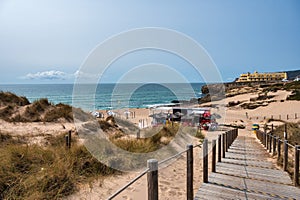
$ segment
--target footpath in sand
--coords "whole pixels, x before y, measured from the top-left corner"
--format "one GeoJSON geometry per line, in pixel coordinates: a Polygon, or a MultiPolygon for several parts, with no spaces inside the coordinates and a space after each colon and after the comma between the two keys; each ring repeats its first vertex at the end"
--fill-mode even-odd
{"type": "Polygon", "coordinates": [[[230,148],[221,162],[217,163],[216,173],[211,173],[209,177],[208,183],[203,183],[196,195],[196,199],[273,199],[298,199],[300,196],[300,189],[293,186],[288,173],[280,169],[276,169],[275,164],[268,160],[270,156],[264,148],[249,130],[240,130],[239,135],[230,148]]]}

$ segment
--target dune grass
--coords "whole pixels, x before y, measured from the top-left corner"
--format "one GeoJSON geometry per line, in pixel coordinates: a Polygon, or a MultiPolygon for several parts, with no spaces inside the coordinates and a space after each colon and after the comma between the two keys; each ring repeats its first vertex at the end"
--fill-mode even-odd
{"type": "MultiPolygon", "coordinates": [[[[84,146],[73,143],[72,149],[67,149],[62,145],[57,145],[53,144],[46,147],[42,147],[37,145],[24,145],[17,140],[6,134],[0,133],[0,156],[1,160],[0,165],[0,199],[57,199],[65,197],[73,193],[77,190],[77,186],[79,182],[86,183],[94,180],[100,177],[116,173],[116,171],[104,165],[90,155],[84,146]]],[[[58,137],[57,140],[63,140],[65,137],[58,137]]],[[[59,142],[58,143],[63,144],[63,142],[59,142]]]]}
{"type": "Polygon", "coordinates": [[[20,97],[16,95],[15,94],[10,92],[6,92],[0,91],[0,105],[13,105],[24,106],[30,104],[29,100],[25,97],[20,97]]]}
{"type": "Polygon", "coordinates": [[[70,122],[74,121],[73,120],[72,107],[68,105],[62,104],[57,104],[55,108],[50,110],[46,112],[44,117],[43,120],[43,121],[48,122],[53,122],[57,121],[57,120],[62,118],[70,122]]]}
{"type": "Polygon", "coordinates": [[[123,138],[118,135],[117,136],[111,135],[110,139],[115,145],[129,152],[142,153],[152,152],[164,145],[166,145],[170,142],[172,138],[174,138],[177,133],[179,129],[179,124],[173,124],[175,125],[163,126],[159,131],[159,132],[151,134],[148,130],[148,134],[152,136],[144,138],[142,138],[136,139],[138,138],[123,138]]]}
{"type": "MultiPolygon", "coordinates": [[[[300,124],[299,122],[297,123],[286,123],[287,132],[288,138],[288,142],[293,145],[298,144],[300,144],[300,124]]],[[[289,148],[288,159],[287,171],[291,177],[292,179],[294,175],[294,149],[290,147],[287,148],[289,148]]],[[[273,133],[274,135],[279,136],[282,140],[284,137],[284,135],[285,125],[281,125],[275,129],[273,133]]],[[[279,166],[283,166],[283,143],[281,146],[281,156],[277,163],[279,166]]]]}
{"type": "MultiPolygon", "coordinates": [[[[287,128],[288,140],[292,145],[299,144],[300,144],[300,124],[298,123],[286,123],[287,128]]],[[[279,125],[274,131],[274,135],[281,137],[279,138],[284,138],[284,135],[285,125],[279,125]]]]}

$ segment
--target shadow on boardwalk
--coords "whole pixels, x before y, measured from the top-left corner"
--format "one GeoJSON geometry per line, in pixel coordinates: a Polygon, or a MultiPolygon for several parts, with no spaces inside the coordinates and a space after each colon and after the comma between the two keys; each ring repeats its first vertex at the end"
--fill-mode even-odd
{"type": "Polygon", "coordinates": [[[241,130],[237,138],[226,153],[226,157],[222,159],[222,162],[217,163],[216,172],[210,174],[208,183],[203,183],[196,195],[195,199],[275,199],[300,199],[300,189],[293,186],[290,178],[287,172],[275,168],[275,165],[270,161],[268,161],[269,155],[265,149],[251,133],[251,131],[241,130]]]}

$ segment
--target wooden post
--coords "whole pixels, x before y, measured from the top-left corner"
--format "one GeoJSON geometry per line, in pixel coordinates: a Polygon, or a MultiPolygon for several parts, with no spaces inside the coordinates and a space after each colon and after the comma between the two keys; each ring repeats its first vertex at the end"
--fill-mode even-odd
{"type": "Polygon", "coordinates": [[[226,152],[228,152],[229,142],[229,136],[228,131],[224,134],[226,134],[226,152]]]}
{"type": "Polygon", "coordinates": [[[155,159],[151,159],[147,161],[147,167],[149,168],[149,172],[147,174],[148,192],[148,200],[158,200],[158,161],[155,159]]]}
{"type": "Polygon", "coordinates": [[[218,138],[218,162],[221,162],[221,136],[219,133],[218,138]]]}
{"type": "Polygon", "coordinates": [[[231,146],[232,142],[232,130],[230,130],[228,134],[229,134],[229,143],[228,148],[231,146]]]}
{"type": "Polygon", "coordinates": [[[65,140],[66,148],[69,148],[69,136],[67,135],[65,135],[65,140]]]}
{"type": "Polygon", "coordinates": [[[191,145],[187,145],[187,176],[187,185],[186,183],[187,189],[187,200],[193,200],[194,197],[193,192],[193,145],[189,144],[191,145]]]}
{"type": "Polygon", "coordinates": [[[272,142],[273,136],[272,138],[273,134],[272,136],[273,132],[271,132],[269,136],[270,141],[269,142],[269,153],[273,152],[272,151],[272,142]]]}
{"type": "Polygon", "coordinates": [[[276,143],[277,137],[274,136],[273,139],[273,148],[272,153],[273,151],[273,156],[277,155],[276,154],[276,143]]]}
{"type": "Polygon", "coordinates": [[[222,157],[225,158],[226,145],[225,141],[226,139],[226,135],[224,132],[222,135],[222,157]]]}
{"type": "Polygon", "coordinates": [[[297,119],[297,113],[295,113],[295,119],[297,119]]]}
{"type": "Polygon", "coordinates": [[[264,145],[267,149],[267,147],[268,141],[267,143],[268,139],[267,141],[268,138],[267,133],[267,124],[265,124],[264,129],[264,137],[265,135],[264,141],[265,142],[264,145]]]}
{"type": "Polygon", "coordinates": [[[69,147],[70,149],[71,147],[71,137],[72,139],[71,134],[71,129],[68,133],[69,147]]]}
{"type": "Polygon", "coordinates": [[[203,181],[204,183],[208,183],[208,140],[206,139],[204,139],[203,146],[203,181]]]}
{"type": "Polygon", "coordinates": [[[284,150],[283,165],[283,170],[286,171],[287,171],[288,159],[288,143],[287,145],[288,141],[286,140],[284,140],[284,150]]]}
{"type": "Polygon", "coordinates": [[[278,138],[278,142],[277,145],[278,143],[277,148],[277,161],[279,161],[281,156],[281,141],[279,137],[278,138]]]}
{"type": "Polygon", "coordinates": [[[289,115],[287,113],[287,120],[289,120],[289,115]]]}
{"type": "Polygon", "coordinates": [[[267,145],[266,143],[267,151],[269,148],[269,135],[270,134],[266,133],[266,141],[267,145]]]}
{"type": "Polygon", "coordinates": [[[287,128],[287,124],[285,122],[284,131],[284,139],[287,140],[288,138],[287,128]]]}
{"type": "Polygon", "coordinates": [[[212,140],[212,172],[216,172],[216,140],[214,140],[216,139],[212,140]]]}
{"type": "Polygon", "coordinates": [[[260,140],[261,144],[264,144],[264,136],[263,132],[259,131],[260,135],[259,133],[260,136],[260,140]]]}
{"type": "Polygon", "coordinates": [[[265,130],[262,135],[263,139],[263,144],[266,148],[266,135],[265,130]]]}
{"type": "Polygon", "coordinates": [[[294,185],[297,186],[299,185],[299,157],[300,145],[295,145],[294,161],[294,185]]]}

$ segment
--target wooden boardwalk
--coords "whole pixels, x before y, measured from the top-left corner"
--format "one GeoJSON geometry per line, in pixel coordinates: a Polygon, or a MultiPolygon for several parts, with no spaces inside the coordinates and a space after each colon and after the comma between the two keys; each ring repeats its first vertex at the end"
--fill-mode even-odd
{"type": "Polygon", "coordinates": [[[290,178],[287,172],[279,169],[276,169],[274,164],[267,159],[271,157],[264,148],[252,134],[250,131],[242,130],[237,138],[233,143],[226,154],[225,158],[222,158],[222,162],[217,163],[216,168],[216,173],[211,173],[209,177],[208,183],[203,183],[197,193],[195,199],[209,199],[207,200],[216,199],[300,199],[300,189],[293,186],[290,178]]]}

